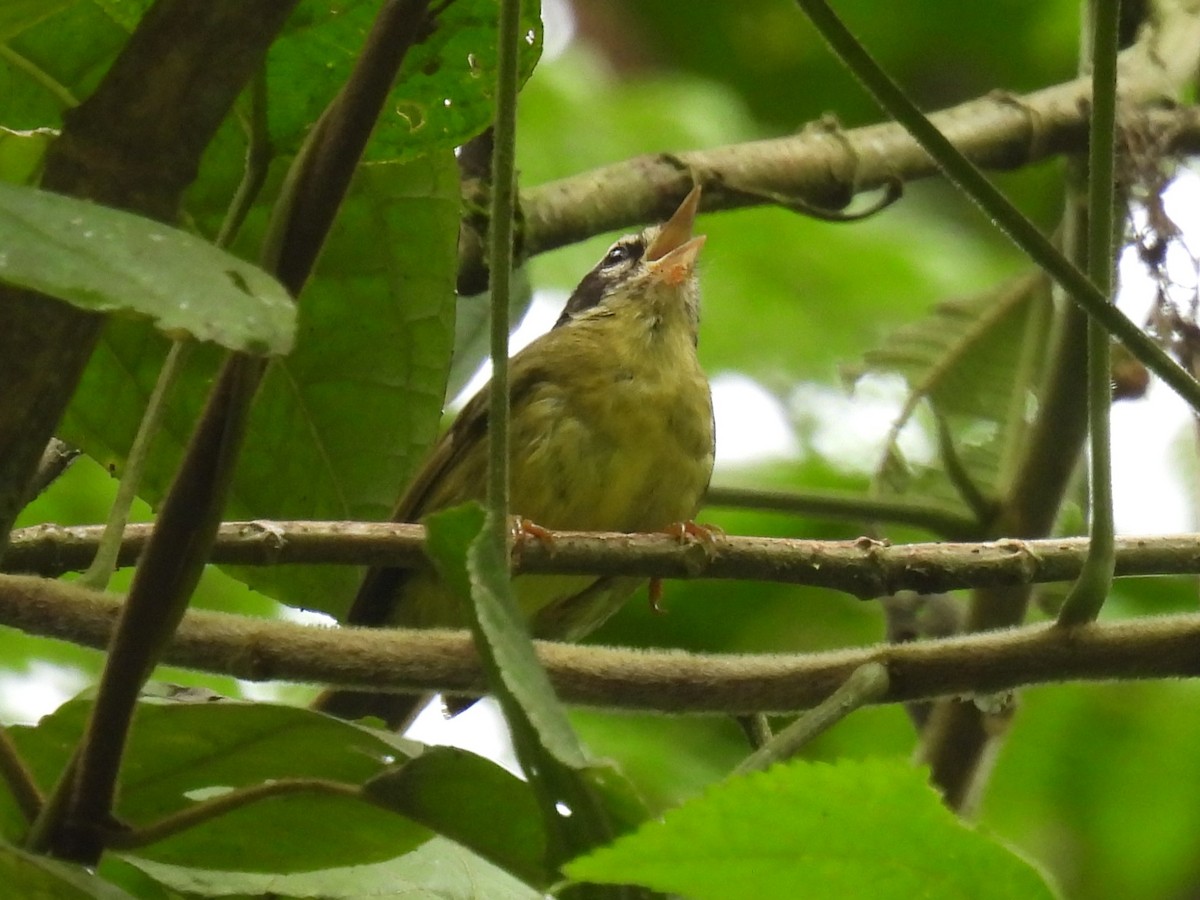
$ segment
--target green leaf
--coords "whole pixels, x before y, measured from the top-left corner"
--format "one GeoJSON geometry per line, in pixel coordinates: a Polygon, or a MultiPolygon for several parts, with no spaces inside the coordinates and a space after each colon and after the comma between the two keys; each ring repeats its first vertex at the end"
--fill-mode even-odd
{"type": "MultiPolygon", "coordinates": [[[[416,849],[397,858],[377,863],[299,873],[281,873],[208,870],[169,865],[143,859],[133,860],[134,864],[158,881],[190,896],[215,897],[299,897],[323,900],[362,900],[394,897],[406,900],[449,900],[454,897],[470,900],[543,900],[545,892],[528,886],[449,840],[435,837],[416,849]]],[[[294,823],[293,831],[302,830],[304,823],[294,823]]]]}
{"type": "Polygon", "coordinates": [[[0,844],[0,879],[6,896],[28,900],[126,900],[133,900],[131,895],[79,866],[29,853],[7,844],[0,844]]]}
{"type": "MultiPolygon", "coordinates": [[[[182,703],[153,700],[140,702],[123,767],[117,817],[136,828],[189,808],[196,802],[234,790],[282,779],[323,779],[356,786],[381,773],[403,753],[399,739],[310,711],[284,706],[235,702],[182,703]]],[[[235,810],[126,855],[130,860],[143,859],[203,869],[273,872],[299,872],[391,859],[429,839],[429,829],[359,798],[303,792],[272,797],[235,810]]],[[[48,790],[71,755],[91,705],[84,700],[70,702],[32,728],[16,727],[10,731],[43,788],[48,790]]]]}
{"type": "MultiPolygon", "coordinates": [[[[362,166],[322,254],[318,273],[301,296],[300,339],[294,354],[272,365],[256,400],[233,491],[233,515],[287,519],[386,520],[405,483],[427,453],[438,432],[452,347],[458,222],[458,177],[451,150],[404,164],[384,163],[362,166]]],[[[359,574],[352,568],[258,567],[229,569],[232,574],[282,602],[342,615],[352,598],[359,574]]]]}
{"type": "MultiPolygon", "coordinates": [[[[441,10],[434,29],[409,50],[378,124],[367,154],[367,160],[400,160],[460,145],[490,124],[495,109],[497,0],[457,0],[441,10]]],[[[297,9],[280,39],[271,49],[268,71],[272,140],[279,151],[290,154],[351,71],[380,5],[374,0],[339,0],[333,3],[305,0],[297,9]]],[[[522,11],[523,27],[533,37],[521,47],[520,65],[522,81],[531,73],[541,53],[540,3],[525,2],[522,11]]]]}
{"type": "Polygon", "coordinates": [[[48,129],[37,129],[26,131],[17,131],[0,127],[0,182],[9,182],[15,184],[33,184],[40,175],[46,150],[56,134],[48,129]]]}
{"type": "Polygon", "coordinates": [[[962,503],[963,486],[941,470],[912,469],[897,445],[900,432],[923,402],[929,404],[936,421],[944,424],[943,464],[949,454],[961,465],[970,484],[986,501],[1001,492],[1010,476],[1027,429],[1027,406],[1043,361],[1040,351],[1045,339],[1050,310],[1048,281],[1038,272],[1011,280],[1000,287],[973,297],[940,303],[928,317],[896,330],[881,346],[864,354],[862,364],[847,371],[847,378],[854,381],[868,372],[900,374],[909,384],[909,396],[890,433],[880,469],[883,484],[896,493],[908,492],[962,503]]]}
{"type": "MultiPolygon", "coordinates": [[[[437,27],[410,50],[391,94],[367,157],[374,160],[411,158],[462,144],[489,124],[494,106],[498,0],[457,0],[441,11],[437,27]]],[[[19,0],[10,15],[8,2],[0,10],[0,41],[21,33],[11,47],[9,65],[0,58],[0,120],[11,127],[58,126],[63,108],[88,95],[127,39],[148,4],[144,0],[93,2],[19,0]]],[[[272,141],[278,153],[294,153],[308,128],[345,80],[362,49],[363,42],[380,6],[375,0],[303,0],[270,51],[267,75],[272,141]]],[[[539,3],[525,2],[522,9],[523,28],[532,37],[521,46],[520,68],[523,81],[532,71],[541,53],[542,32],[539,3]]]]}
{"type": "Polygon", "coordinates": [[[188,336],[245,352],[283,354],[292,347],[296,309],[285,289],[266,273],[185,232],[136,215],[44,191],[0,182],[0,281],[45,293],[88,311],[134,313],[151,317],[158,328],[174,337],[188,336]]]}
{"type": "Polygon", "coordinates": [[[489,686],[498,699],[511,732],[516,753],[539,802],[547,834],[547,864],[551,866],[612,838],[631,819],[640,820],[646,813],[633,788],[614,768],[591,766],[536,657],[530,635],[512,593],[508,568],[485,523],[486,515],[478,504],[467,504],[427,516],[427,551],[442,576],[472,612],[472,629],[488,678],[489,686]]]}
{"type": "MultiPolygon", "coordinates": [[[[457,171],[451,151],[405,164],[372,164],[360,168],[312,278],[300,299],[296,350],[285,359],[273,360],[257,395],[226,514],[227,518],[365,520],[386,519],[407,478],[427,451],[438,430],[452,341],[458,216],[457,171]]],[[[121,468],[167,346],[141,328],[121,321],[108,325],[59,432],[106,466],[121,468]]],[[[154,506],[163,497],[204,400],[216,361],[213,354],[192,353],[151,454],[140,494],[154,506]]],[[[261,567],[229,569],[240,579],[286,603],[342,614],[352,597],[358,574],[350,567],[261,567]]],[[[246,224],[252,235],[263,228],[265,213],[246,224]]]]}
{"type": "Polygon", "coordinates": [[[5,51],[0,57],[0,122],[11,128],[61,127],[63,111],[74,106],[93,91],[129,37],[131,30],[98,4],[87,0],[68,3],[54,3],[56,11],[7,41],[5,51]]]}
{"type": "Polygon", "coordinates": [[[115,853],[110,852],[103,856],[96,870],[99,876],[121,888],[140,900],[181,900],[179,895],[115,853]]]}
{"type": "MultiPolygon", "coordinates": [[[[430,515],[424,521],[428,530],[427,549],[439,572],[456,593],[472,602],[482,644],[481,648],[490,676],[490,686],[496,691],[507,716],[512,709],[520,713],[521,723],[509,721],[515,733],[522,724],[532,730],[526,736],[562,764],[577,768],[586,765],[586,757],[534,652],[528,629],[512,594],[507,567],[483,530],[486,514],[478,504],[468,504],[430,515]]],[[[514,740],[520,743],[522,737],[514,733],[514,740]]]]}
{"type": "Polygon", "coordinates": [[[608,846],[567,864],[563,870],[576,881],[641,885],[699,900],[822,898],[966,898],[1028,900],[1055,896],[1040,873],[1024,860],[956,819],[925,781],[925,773],[899,761],[867,760],[829,765],[796,762],[730,781],[608,846]]]}
{"type": "Polygon", "coordinates": [[[545,866],[546,839],[536,800],[528,784],[487,759],[453,747],[430,747],[413,759],[368,781],[363,787],[366,796],[450,838],[530,884],[547,888],[557,879],[545,866]],[[498,826],[495,810],[504,809],[503,823],[498,826]]]}
{"type": "Polygon", "coordinates": [[[142,16],[153,4],[155,0],[92,0],[107,16],[131,33],[136,27],[142,16]]]}
{"type": "Polygon", "coordinates": [[[0,7],[0,41],[6,41],[54,14],[60,9],[69,5],[75,0],[6,0],[0,7]]]}

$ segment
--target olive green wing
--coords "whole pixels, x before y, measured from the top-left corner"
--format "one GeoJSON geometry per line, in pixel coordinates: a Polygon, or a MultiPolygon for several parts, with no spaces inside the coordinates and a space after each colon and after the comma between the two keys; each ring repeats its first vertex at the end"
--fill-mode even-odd
{"type": "MultiPolygon", "coordinates": [[[[429,513],[471,500],[484,500],[486,492],[486,463],[490,383],[480,390],[463,408],[450,427],[438,441],[397,503],[390,521],[400,523],[415,523],[429,513]]],[[[394,620],[397,603],[403,603],[402,586],[410,570],[388,567],[372,567],[365,575],[343,622],[348,624],[382,627],[394,620]]],[[[510,363],[510,394],[514,412],[519,412],[521,402],[533,393],[546,376],[542,367],[523,363],[521,354],[510,363]]]]}

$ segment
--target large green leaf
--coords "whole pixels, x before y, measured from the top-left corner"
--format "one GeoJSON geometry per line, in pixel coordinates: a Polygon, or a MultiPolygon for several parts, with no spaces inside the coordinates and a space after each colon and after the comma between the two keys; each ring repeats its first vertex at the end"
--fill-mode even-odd
{"type": "Polygon", "coordinates": [[[0,7],[0,41],[4,41],[24,31],[68,5],[75,0],[6,0],[0,7]]]}
{"type": "MultiPolygon", "coordinates": [[[[458,0],[441,10],[437,27],[409,52],[369,152],[372,159],[412,158],[436,149],[456,146],[484,128],[491,119],[495,87],[497,0],[458,0]]],[[[149,4],[148,0],[78,0],[36,4],[21,0],[16,9],[0,12],[0,39],[12,38],[7,60],[0,55],[0,123],[12,127],[58,126],[63,108],[88,96],[149,4]]],[[[307,130],[344,81],[357,58],[380,5],[374,0],[301,1],[270,53],[267,77],[270,108],[270,134],[276,153],[294,153],[307,130]]],[[[532,71],[542,50],[539,3],[523,3],[523,25],[530,38],[520,49],[522,78],[532,71]]]]}
{"type": "MultiPolygon", "coordinates": [[[[318,779],[339,782],[354,788],[383,771],[403,753],[397,739],[306,710],[283,706],[230,702],[189,703],[144,701],[139,707],[122,770],[121,789],[116,815],[133,826],[143,826],[229,791],[284,779],[318,779]]],[[[390,859],[416,847],[431,837],[427,829],[395,813],[385,811],[359,797],[303,792],[275,796],[243,807],[137,850],[133,857],[201,869],[259,872],[300,872],[390,859]]],[[[71,755],[90,705],[82,700],[70,702],[34,727],[12,728],[12,735],[42,787],[48,790],[71,755]]]]}
{"type": "Polygon", "coordinates": [[[158,328],[174,337],[210,341],[241,352],[281,354],[290,350],[295,326],[295,306],[284,288],[265,272],[187,233],[140,216],[69,197],[0,181],[0,281],[44,293],[91,312],[131,313],[150,317],[158,328]]]}
{"type": "Polygon", "coordinates": [[[366,782],[364,792],[372,799],[449,837],[529,883],[548,888],[557,878],[545,867],[546,841],[542,820],[529,785],[491,761],[470,752],[450,747],[429,747],[417,757],[366,782]],[[505,810],[503,827],[498,827],[493,815],[497,808],[505,810]]]}
{"type": "MultiPolygon", "coordinates": [[[[358,173],[313,278],[301,296],[296,351],[272,363],[256,400],[227,511],[230,518],[385,519],[405,480],[434,437],[438,427],[452,339],[457,222],[457,172],[451,151],[407,163],[368,164],[358,173]]],[[[144,330],[115,321],[108,326],[60,431],[104,464],[120,468],[166,347],[144,330]]],[[[153,504],[163,496],[204,398],[215,362],[209,354],[193,353],[152,452],[141,494],[153,504]]],[[[357,575],[350,569],[269,567],[237,572],[253,585],[288,603],[340,613],[349,602],[357,575]]],[[[246,224],[251,233],[263,226],[261,215],[246,224]]]]}
{"type": "Polygon", "coordinates": [[[921,772],[906,764],[881,759],[828,765],[796,762],[727,782],[609,846],[568,864],[564,870],[575,880],[622,884],[637,884],[699,900],[714,900],[871,897],[876,898],[1006,898],[1028,900],[1055,896],[1039,872],[1013,853],[963,824],[942,803],[921,772]]]}
{"type": "Polygon", "coordinates": [[[105,881],[80,866],[29,853],[0,842],[0,880],[7,895],[32,900],[132,900],[132,895],[105,881]]]}
{"type": "Polygon", "coordinates": [[[52,13],[34,22],[26,21],[19,34],[11,35],[0,58],[0,124],[13,128],[61,127],[63,110],[76,105],[94,89],[129,36],[130,28],[114,19],[102,5],[88,0],[74,0],[74,2],[53,4],[52,13]]]}
{"type": "MultiPolygon", "coordinates": [[[[400,159],[459,145],[489,125],[493,113],[496,77],[496,34],[499,0],[457,0],[441,8],[435,29],[409,51],[375,132],[367,159],[400,159]]],[[[378,0],[336,0],[332,3],[306,0],[300,4],[279,41],[271,49],[268,72],[272,140],[283,153],[296,149],[308,128],[350,72],[379,8],[378,0]]],[[[522,45],[520,60],[522,81],[531,73],[541,53],[541,22],[538,2],[522,3],[523,28],[532,38],[522,45]]]]}
{"type": "Polygon", "coordinates": [[[1042,369],[1051,307],[1048,281],[1039,274],[1025,275],[977,296],[941,303],[925,318],[896,330],[881,346],[866,353],[860,365],[846,371],[851,382],[868,373],[899,373],[908,383],[909,395],[889,434],[881,467],[884,488],[943,500],[989,502],[1001,492],[1010,477],[1027,429],[1032,393],[1042,369]],[[934,433],[940,433],[942,466],[920,466],[908,463],[898,445],[900,432],[924,403],[932,413],[934,433]]]}
{"type": "MultiPolygon", "coordinates": [[[[208,870],[166,864],[144,859],[133,860],[134,864],[157,880],[190,897],[279,898],[312,898],[316,900],[370,900],[374,898],[403,898],[409,900],[543,900],[545,892],[530,887],[449,840],[436,837],[403,856],[377,863],[302,872],[279,873],[208,870]]],[[[294,823],[297,830],[302,830],[304,823],[294,823]]]]}

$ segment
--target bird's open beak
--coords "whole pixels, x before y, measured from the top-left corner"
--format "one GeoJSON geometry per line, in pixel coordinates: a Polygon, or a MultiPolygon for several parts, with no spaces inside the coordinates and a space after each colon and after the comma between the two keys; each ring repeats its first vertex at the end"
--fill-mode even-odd
{"type": "Polygon", "coordinates": [[[663,226],[646,251],[650,270],[669,285],[677,286],[683,283],[692,275],[699,252],[705,241],[705,236],[692,237],[692,230],[701,195],[701,189],[698,184],[690,192],[669,220],[663,226]]]}

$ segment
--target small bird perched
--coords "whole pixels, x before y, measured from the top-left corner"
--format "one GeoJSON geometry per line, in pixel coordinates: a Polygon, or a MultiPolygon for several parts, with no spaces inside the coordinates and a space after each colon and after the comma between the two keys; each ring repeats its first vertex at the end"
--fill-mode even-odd
{"type": "MultiPolygon", "coordinates": [[[[696,354],[699,312],[696,260],[705,238],[691,235],[701,193],[697,185],[667,222],[618,239],[575,289],[555,327],[510,359],[511,512],[546,529],[653,533],[692,520],[707,489],[714,461],[714,427],[710,389],[696,354]]],[[[483,501],[486,495],[488,387],[471,399],[433,450],[396,507],[392,521],[413,523],[427,514],[471,500],[483,501]]],[[[641,579],[569,575],[522,575],[513,580],[518,603],[536,637],[573,641],[595,629],[617,610],[641,579]]],[[[469,620],[461,602],[430,568],[407,570],[374,567],[366,574],[347,617],[349,625],[463,628],[469,620]]],[[[404,726],[424,703],[424,697],[340,690],[324,693],[315,706],[342,717],[379,716],[395,729],[404,726]]]]}

